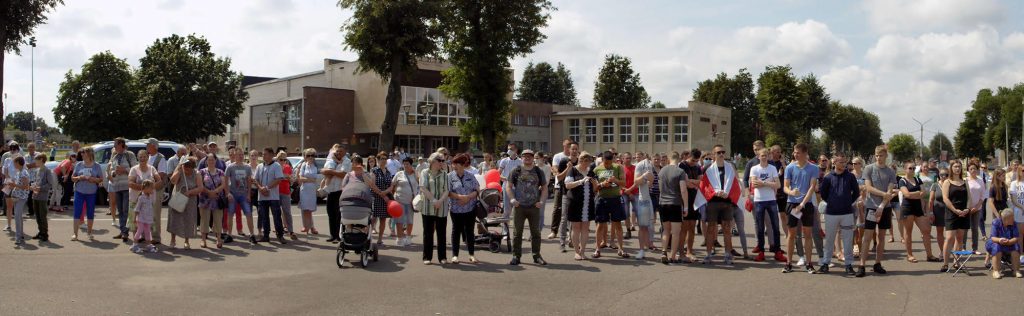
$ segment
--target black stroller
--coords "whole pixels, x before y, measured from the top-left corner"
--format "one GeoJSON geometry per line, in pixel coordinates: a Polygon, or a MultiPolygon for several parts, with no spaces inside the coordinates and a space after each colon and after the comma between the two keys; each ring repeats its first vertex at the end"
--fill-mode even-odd
{"type": "Polygon", "coordinates": [[[361,198],[348,198],[343,194],[340,201],[341,211],[341,241],[338,247],[336,261],[339,268],[342,268],[345,262],[345,255],[351,251],[359,255],[359,264],[364,268],[368,266],[371,259],[375,262],[378,261],[378,248],[373,244],[370,232],[371,222],[371,203],[361,198]]]}
{"type": "Polygon", "coordinates": [[[501,239],[505,239],[506,249],[509,253],[512,250],[511,239],[509,235],[509,219],[503,217],[502,200],[502,193],[496,189],[484,189],[480,191],[476,212],[478,225],[478,233],[476,239],[476,244],[487,244],[489,250],[493,253],[500,252],[501,239]],[[489,229],[493,227],[500,227],[499,232],[494,232],[489,229]]]}

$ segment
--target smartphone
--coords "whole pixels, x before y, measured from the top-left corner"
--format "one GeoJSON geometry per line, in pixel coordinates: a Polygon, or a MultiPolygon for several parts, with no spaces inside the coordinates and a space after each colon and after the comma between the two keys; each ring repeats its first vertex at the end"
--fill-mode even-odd
{"type": "Polygon", "coordinates": [[[865,217],[865,220],[868,221],[875,222],[876,215],[875,215],[877,210],[875,209],[868,209],[867,214],[865,217]]]}

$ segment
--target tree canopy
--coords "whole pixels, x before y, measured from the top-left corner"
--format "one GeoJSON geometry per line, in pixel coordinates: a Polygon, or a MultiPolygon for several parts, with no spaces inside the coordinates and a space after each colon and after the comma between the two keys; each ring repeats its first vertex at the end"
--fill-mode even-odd
{"type": "Polygon", "coordinates": [[[813,129],[824,129],[824,124],[829,116],[829,108],[830,97],[812,73],[799,79],[794,75],[790,66],[781,66],[773,65],[766,67],[765,71],[758,77],[758,89],[756,97],[756,102],[761,121],[765,126],[767,144],[780,144],[784,147],[797,142],[809,142],[813,129]]]}
{"type": "Polygon", "coordinates": [[[950,157],[953,157],[953,145],[949,138],[943,133],[938,133],[930,140],[928,148],[928,152],[930,153],[929,158],[934,158],[938,159],[941,155],[941,151],[947,151],[950,157]]]}
{"type": "MultiPolygon", "coordinates": [[[[47,21],[47,14],[63,3],[62,0],[9,0],[0,2],[0,48],[0,91],[4,91],[4,68],[6,53],[20,54],[20,45],[26,44],[33,34],[35,29],[38,25],[43,24],[47,21]]],[[[4,100],[0,97],[0,117],[4,117],[5,107],[4,100]]],[[[0,129],[0,140],[4,139],[3,129],[0,129]]]]}
{"type": "Polygon", "coordinates": [[[869,156],[873,154],[875,146],[882,144],[880,122],[876,115],[853,105],[843,104],[839,101],[830,101],[829,117],[825,121],[822,128],[829,141],[835,143],[838,150],[845,151],[864,156],[869,156]]]}
{"type": "Polygon", "coordinates": [[[120,136],[141,136],[137,101],[139,97],[133,71],[126,61],[118,58],[108,51],[94,55],[82,66],[81,73],[76,74],[70,71],[66,73],[64,81],[60,84],[54,114],[55,121],[65,134],[72,135],[80,140],[89,142],[113,139],[120,136]]]}
{"type": "Polygon", "coordinates": [[[761,131],[761,124],[758,118],[758,109],[754,92],[755,86],[751,74],[745,69],[740,69],[737,74],[730,78],[726,73],[720,73],[713,79],[709,79],[699,82],[697,87],[693,92],[693,100],[717,105],[732,109],[732,123],[730,129],[731,147],[734,151],[743,153],[746,157],[755,154],[749,151],[754,141],[763,138],[761,131]]]}
{"type": "Polygon", "coordinates": [[[8,113],[4,120],[7,128],[11,128],[22,131],[29,131],[33,130],[33,120],[35,123],[35,128],[38,129],[47,130],[49,127],[43,119],[35,116],[31,112],[19,111],[18,112],[8,113]]]}
{"type": "Polygon", "coordinates": [[[518,100],[541,102],[565,105],[578,105],[579,103],[570,73],[561,62],[557,63],[557,69],[553,67],[548,62],[541,62],[535,65],[531,62],[524,70],[522,79],[520,81],[517,96],[518,100]]]}
{"type": "Polygon", "coordinates": [[[919,145],[917,140],[911,135],[900,133],[892,136],[887,143],[888,147],[888,151],[895,161],[910,161],[918,152],[919,145]]]}
{"type": "Polygon", "coordinates": [[[640,109],[647,108],[651,99],[643,86],[639,75],[632,68],[630,59],[616,54],[610,54],[605,57],[604,63],[595,82],[593,101],[594,108],[601,109],[621,110],[626,109],[640,109]]]}

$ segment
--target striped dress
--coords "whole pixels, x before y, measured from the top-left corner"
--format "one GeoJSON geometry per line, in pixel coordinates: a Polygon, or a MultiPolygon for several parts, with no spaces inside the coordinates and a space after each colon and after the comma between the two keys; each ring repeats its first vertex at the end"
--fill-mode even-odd
{"type": "MultiPolygon", "coordinates": [[[[371,171],[374,176],[375,184],[379,190],[385,190],[391,186],[392,176],[386,168],[374,167],[371,171]]],[[[391,218],[387,211],[387,205],[384,199],[374,193],[374,200],[372,206],[372,216],[375,218],[391,218]]]]}
{"type": "Polygon", "coordinates": [[[448,181],[448,176],[445,172],[439,171],[431,174],[431,170],[427,169],[422,171],[419,178],[419,182],[423,188],[433,194],[433,200],[441,200],[441,205],[439,209],[434,208],[431,203],[424,199],[423,203],[429,203],[421,208],[421,212],[424,216],[447,217],[450,209],[448,194],[450,190],[448,181]]]}

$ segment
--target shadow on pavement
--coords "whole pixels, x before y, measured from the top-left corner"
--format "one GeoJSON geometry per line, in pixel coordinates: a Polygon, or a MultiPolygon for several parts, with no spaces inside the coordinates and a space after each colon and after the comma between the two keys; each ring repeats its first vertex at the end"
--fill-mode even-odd
{"type": "MultiPolygon", "coordinates": [[[[373,272],[396,272],[401,271],[405,269],[403,265],[408,263],[409,259],[405,258],[379,255],[378,256],[379,261],[375,262],[371,261],[368,267],[363,270],[373,272]]],[[[358,267],[358,262],[354,264],[358,267]]],[[[355,258],[359,258],[356,255],[355,258]]]]}
{"type": "Polygon", "coordinates": [[[39,243],[39,247],[43,248],[54,249],[61,249],[65,248],[62,245],[54,243],[49,241],[45,242],[40,241],[39,243]]]}
{"type": "Polygon", "coordinates": [[[110,250],[114,249],[118,247],[118,243],[101,241],[98,240],[94,241],[89,241],[86,239],[80,243],[84,246],[97,249],[110,250]]]}
{"type": "Polygon", "coordinates": [[[205,249],[193,249],[188,250],[182,249],[171,249],[167,250],[168,253],[185,257],[190,257],[196,259],[207,261],[214,262],[224,261],[224,256],[222,255],[211,252],[205,249]]]}
{"type": "Polygon", "coordinates": [[[220,249],[213,248],[210,250],[215,253],[227,256],[242,257],[246,257],[249,255],[248,253],[231,247],[225,246],[224,248],[220,249]]]}

